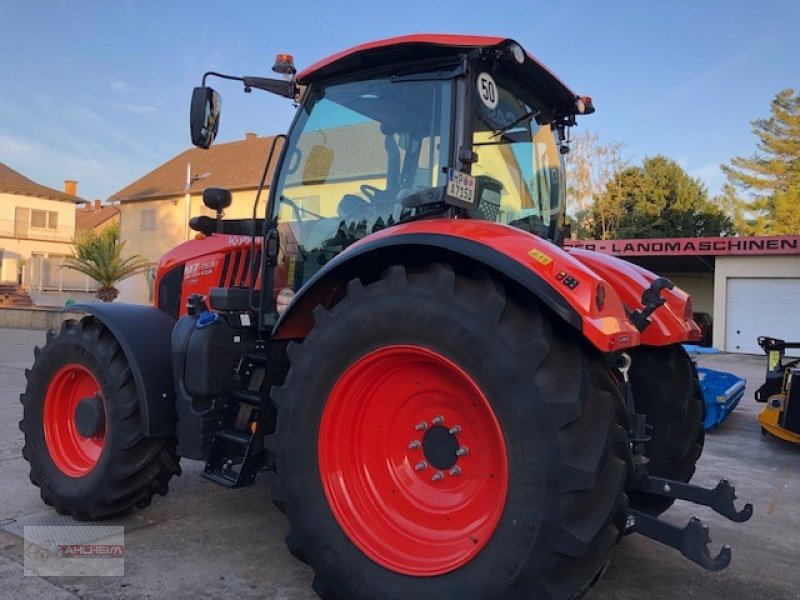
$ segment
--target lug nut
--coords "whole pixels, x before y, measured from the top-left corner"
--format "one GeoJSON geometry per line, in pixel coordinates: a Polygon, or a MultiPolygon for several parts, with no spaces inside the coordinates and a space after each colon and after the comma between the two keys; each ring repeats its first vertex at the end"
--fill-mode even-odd
{"type": "Polygon", "coordinates": [[[418,463],[414,467],[416,471],[421,471],[427,468],[428,465],[426,461],[422,461],[418,463]]]}
{"type": "Polygon", "coordinates": [[[412,450],[417,449],[421,446],[421,444],[419,440],[413,440],[408,444],[408,448],[412,450]]]}
{"type": "Polygon", "coordinates": [[[458,456],[465,456],[469,454],[469,450],[467,446],[462,446],[457,449],[456,454],[458,456]]]}
{"type": "Polygon", "coordinates": [[[451,476],[456,476],[460,475],[462,471],[460,467],[456,465],[451,468],[448,472],[451,476]]]}
{"type": "Polygon", "coordinates": [[[435,425],[441,425],[444,421],[444,420],[443,416],[439,415],[437,415],[432,419],[432,423],[435,425]]]}
{"type": "Polygon", "coordinates": [[[462,432],[460,425],[455,425],[455,426],[449,429],[449,433],[453,435],[456,435],[462,432]]]}
{"type": "Polygon", "coordinates": [[[441,471],[437,471],[431,478],[432,481],[439,481],[443,479],[444,475],[441,471]]]}
{"type": "Polygon", "coordinates": [[[416,424],[414,428],[418,431],[422,431],[426,430],[428,426],[426,422],[424,421],[423,421],[417,424],[416,424]]]}

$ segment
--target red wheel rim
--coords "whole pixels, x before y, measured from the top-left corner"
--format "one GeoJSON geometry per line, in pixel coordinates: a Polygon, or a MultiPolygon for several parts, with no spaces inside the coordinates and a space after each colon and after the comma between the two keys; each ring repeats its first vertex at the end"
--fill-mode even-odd
{"type": "Polygon", "coordinates": [[[105,425],[95,436],[85,437],[78,432],[75,422],[75,412],[79,402],[83,399],[101,395],[101,388],[93,374],[81,364],[67,364],[59,369],[52,378],[45,395],[43,423],[45,440],[51,458],[56,466],[65,474],[71,477],[81,477],[90,472],[98,462],[105,443],[105,425]]]}
{"type": "Polygon", "coordinates": [[[508,482],[506,448],[502,429],[485,395],[468,374],[446,357],[423,347],[394,345],[376,350],[349,366],[332,389],[322,415],[318,444],[318,459],[323,487],[334,517],[352,542],[374,561],[395,572],[416,576],[430,576],[448,573],[470,562],[488,543],[504,511],[508,482]]]}

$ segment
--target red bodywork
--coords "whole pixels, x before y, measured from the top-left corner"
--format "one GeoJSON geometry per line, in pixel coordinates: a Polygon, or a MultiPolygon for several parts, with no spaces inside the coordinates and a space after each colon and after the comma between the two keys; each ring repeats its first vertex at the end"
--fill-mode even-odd
{"type": "MultiPolygon", "coordinates": [[[[689,341],[698,341],[701,337],[701,331],[694,321],[691,302],[689,295],[677,287],[672,290],[663,290],[662,295],[666,300],[666,304],[656,310],[650,317],[652,324],[641,333],[641,344],[658,346],[689,341]]],[[[641,309],[641,294],[658,276],[637,265],[615,257],[581,249],[575,248],[568,250],[569,254],[593,270],[609,282],[625,305],[632,308],[641,309]]]]}
{"type": "MultiPolygon", "coordinates": [[[[180,316],[186,314],[186,302],[192,294],[208,295],[211,288],[218,287],[251,286],[252,282],[250,275],[250,266],[251,240],[250,236],[214,234],[202,239],[191,240],[177,246],[164,255],[159,264],[155,284],[155,303],[159,307],[159,292],[161,279],[168,273],[180,266],[184,267],[180,298],[180,316]]],[[[261,239],[256,239],[256,255],[260,260],[261,239]]],[[[256,288],[260,284],[260,280],[256,280],[256,288]]]]}
{"type": "Polygon", "coordinates": [[[351,248],[382,237],[424,233],[454,236],[483,244],[519,262],[538,275],[560,293],[582,318],[584,335],[597,347],[604,351],[617,350],[637,345],[639,341],[639,332],[626,317],[622,303],[606,281],[562,249],[542,239],[516,228],[486,221],[463,219],[436,219],[407,223],[383,230],[356,243],[351,248]],[[599,309],[596,303],[597,289],[601,283],[606,286],[606,296],[603,308],[599,309]],[[578,282],[575,288],[568,287],[565,283],[567,276],[578,282]]]}
{"type": "MultiPolygon", "coordinates": [[[[155,283],[155,305],[159,306],[159,292],[161,280],[176,268],[184,266],[180,298],[179,316],[186,315],[186,303],[191,294],[199,294],[207,297],[212,287],[250,287],[257,289],[261,287],[261,279],[259,271],[254,283],[252,279],[252,260],[251,237],[246,235],[212,234],[182,243],[165,254],[159,263],[155,283]]],[[[291,252],[296,251],[296,242],[288,227],[279,226],[285,249],[291,252]]],[[[274,293],[287,286],[287,271],[276,268],[273,289],[274,293]]],[[[262,238],[255,238],[255,261],[260,262],[261,258],[262,238]]]]}
{"type": "MultiPolygon", "coordinates": [[[[641,335],[627,317],[624,308],[641,309],[641,294],[657,278],[655,274],[618,258],[576,248],[565,250],[519,229],[486,221],[463,219],[434,219],[401,224],[375,233],[352,245],[341,256],[373,241],[388,237],[427,234],[450,236],[482,244],[511,258],[537,275],[560,294],[581,318],[583,334],[595,347],[605,352],[624,349],[641,344],[657,346],[700,340],[700,330],[692,319],[691,303],[688,294],[676,288],[662,293],[668,302],[651,315],[652,323],[641,335]],[[601,308],[597,301],[599,286],[603,286],[606,298],[601,308]]],[[[180,315],[185,314],[186,301],[191,294],[208,295],[211,287],[250,286],[249,270],[250,238],[246,236],[215,234],[204,239],[185,242],[167,253],[160,262],[156,282],[156,291],[162,276],[184,263],[180,315]]],[[[327,290],[318,290],[306,297],[304,306],[282,324],[277,338],[305,337],[312,324],[310,309],[328,296],[327,290]]],[[[285,286],[285,273],[277,269],[274,292],[285,286]]],[[[261,244],[259,239],[256,247],[259,253],[261,244]]],[[[261,286],[258,279],[254,287],[261,286]]]]}

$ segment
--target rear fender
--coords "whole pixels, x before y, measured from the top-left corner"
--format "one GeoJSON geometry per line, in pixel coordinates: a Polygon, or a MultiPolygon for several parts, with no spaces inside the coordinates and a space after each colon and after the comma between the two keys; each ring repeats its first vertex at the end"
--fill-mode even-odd
{"type": "Polygon", "coordinates": [[[308,282],[281,316],[273,332],[276,339],[304,338],[313,326],[312,310],[318,305],[331,306],[342,293],[348,282],[355,277],[375,276],[391,264],[410,264],[434,261],[476,264],[522,286],[535,296],[558,317],[582,333],[598,349],[605,352],[634,346],[639,343],[639,333],[626,317],[622,303],[612,288],[599,276],[560,248],[519,229],[482,221],[435,219],[398,225],[369,236],[350,247],[327,264],[308,282]],[[601,309],[595,302],[600,285],[605,287],[605,303],[601,309]]]}
{"type": "MultiPolygon", "coordinates": [[[[654,311],[650,316],[651,324],[641,334],[641,344],[661,346],[692,341],[700,341],[701,331],[692,318],[692,309],[689,295],[677,287],[671,290],[662,290],[662,297],[666,298],[666,303],[654,311]]],[[[622,302],[631,309],[642,309],[641,301],[642,293],[659,276],[639,266],[616,257],[588,250],[573,248],[568,251],[570,255],[603,277],[615,290],[622,302]]]]}
{"type": "Polygon", "coordinates": [[[119,343],[129,364],[139,400],[144,434],[148,436],[174,436],[176,423],[174,390],[171,359],[171,333],[176,321],[168,314],[152,306],[118,303],[77,305],[71,306],[70,310],[82,312],[94,317],[109,329],[119,343]]]}

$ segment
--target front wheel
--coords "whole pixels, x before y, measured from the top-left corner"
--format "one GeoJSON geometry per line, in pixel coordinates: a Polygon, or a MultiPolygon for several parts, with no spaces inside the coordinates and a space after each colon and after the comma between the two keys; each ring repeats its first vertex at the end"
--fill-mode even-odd
{"type": "Polygon", "coordinates": [[[484,274],[456,275],[448,265],[434,264],[414,271],[397,265],[366,287],[354,279],[343,299],[329,312],[318,307],[315,327],[303,343],[289,347],[291,365],[284,386],[272,391],[278,412],[276,433],[268,439],[278,467],[272,496],[285,507],[292,529],[286,541],[291,551],[315,568],[315,591],[325,598],[570,598],[586,589],[601,570],[624,525],[626,464],[628,448],[620,422],[618,393],[603,363],[568,332],[557,331],[533,301],[509,298],[500,284],[484,274]]]}
{"type": "Polygon", "coordinates": [[[35,361],[31,371],[26,371],[27,388],[20,398],[24,411],[20,426],[25,438],[23,456],[30,464],[30,480],[41,489],[41,499],[62,514],[69,514],[81,520],[109,517],[122,513],[135,506],[142,508],[149,504],[153,495],[167,493],[169,479],[180,472],[173,438],[149,438],[143,436],[139,401],[129,364],[118,342],[107,328],[94,318],[86,317],[79,321],[64,321],[58,334],[49,334],[46,346],[35,349],[35,361]]]}

